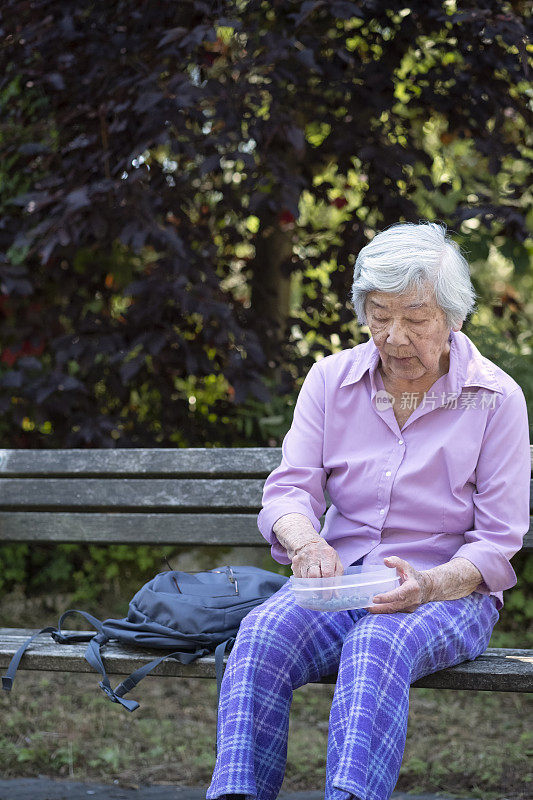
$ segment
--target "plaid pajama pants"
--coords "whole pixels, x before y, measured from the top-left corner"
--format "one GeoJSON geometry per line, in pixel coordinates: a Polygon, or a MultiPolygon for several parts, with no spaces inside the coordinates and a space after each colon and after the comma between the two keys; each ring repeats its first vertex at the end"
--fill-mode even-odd
{"type": "Polygon", "coordinates": [[[389,800],[396,784],[404,752],[407,728],[410,684],[425,675],[478,656],[487,648],[493,628],[500,616],[491,597],[476,592],[462,599],[427,603],[414,612],[374,615],[363,609],[330,613],[302,609],[295,604],[287,584],[244,618],[227,663],[221,688],[217,732],[217,760],[206,798],[213,800],[231,793],[246,794],[248,800],[275,800],[281,787],[286,767],[289,712],[294,689],[339,669],[329,720],[325,800],[389,800]]]}

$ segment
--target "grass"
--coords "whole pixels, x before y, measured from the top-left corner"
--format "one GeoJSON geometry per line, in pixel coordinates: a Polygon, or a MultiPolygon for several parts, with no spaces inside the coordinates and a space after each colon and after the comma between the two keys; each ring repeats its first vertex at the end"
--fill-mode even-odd
{"type": "MultiPolygon", "coordinates": [[[[207,787],[213,770],[216,721],[216,690],[215,681],[170,678],[146,679],[133,693],[142,705],[133,715],[106,700],[97,687],[97,676],[20,672],[12,694],[0,696],[0,772],[5,778],[43,775],[89,781],[114,782],[133,787],[154,782],[207,787]]],[[[526,800],[533,796],[533,734],[530,723],[533,706],[533,696],[502,693],[412,689],[406,750],[396,790],[416,792],[446,792],[460,796],[475,796],[485,800],[526,800]]],[[[295,692],[291,715],[287,768],[283,789],[287,791],[319,789],[324,785],[328,716],[334,687],[308,684],[295,692]]]]}

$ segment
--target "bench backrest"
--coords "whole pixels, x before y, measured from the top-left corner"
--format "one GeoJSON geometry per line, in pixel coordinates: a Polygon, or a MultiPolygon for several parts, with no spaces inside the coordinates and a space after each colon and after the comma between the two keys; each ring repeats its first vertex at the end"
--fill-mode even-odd
{"type": "MultiPolygon", "coordinates": [[[[264,481],[281,460],[281,448],[195,448],[189,449],[54,450],[0,450],[0,541],[71,542],[189,545],[268,546],[257,529],[256,518],[260,508],[264,481]]],[[[533,549],[533,526],[524,541],[524,548],[533,549]]]]}

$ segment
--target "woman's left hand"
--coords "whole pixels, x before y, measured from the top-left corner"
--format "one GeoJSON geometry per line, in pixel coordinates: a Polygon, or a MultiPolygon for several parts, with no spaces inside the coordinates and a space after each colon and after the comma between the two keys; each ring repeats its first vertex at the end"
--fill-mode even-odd
{"type": "Polygon", "coordinates": [[[400,577],[400,586],[390,591],[374,596],[373,600],[375,604],[367,607],[368,613],[392,613],[399,612],[410,613],[414,611],[421,605],[429,601],[431,588],[429,577],[427,573],[418,571],[408,562],[398,557],[385,557],[384,562],[387,567],[396,567],[400,577]]]}

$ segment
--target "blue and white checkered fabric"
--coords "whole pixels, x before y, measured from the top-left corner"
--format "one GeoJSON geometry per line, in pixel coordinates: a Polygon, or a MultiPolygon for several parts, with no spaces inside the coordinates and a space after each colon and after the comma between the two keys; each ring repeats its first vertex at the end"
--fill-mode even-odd
{"type": "Polygon", "coordinates": [[[478,656],[486,649],[499,615],[490,596],[474,593],[463,599],[426,603],[412,613],[370,614],[363,609],[328,613],[303,609],[295,604],[288,583],[244,618],[227,664],[221,688],[217,733],[218,757],[206,797],[210,800],[235,792],[257,800],[275,800],[281,787],[286,766],[289,711],[294,689],[338,670],[338,677],[330,714],[325,793],[325,800],[388,800],[396,786],[405,747],[410,684],[423,676],[478,656]]]}

